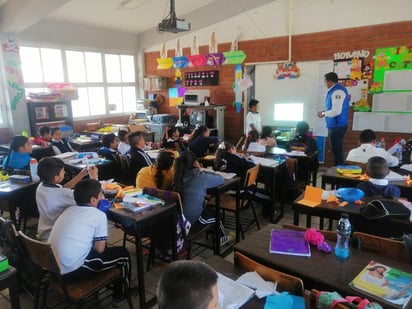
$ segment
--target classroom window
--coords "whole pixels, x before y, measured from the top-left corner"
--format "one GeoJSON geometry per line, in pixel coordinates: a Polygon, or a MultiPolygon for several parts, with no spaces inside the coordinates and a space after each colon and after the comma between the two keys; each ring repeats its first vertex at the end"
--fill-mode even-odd
{"type": "Polygon", "coordinates": [[[274,106],[274,120],[277,121],[299,121],[303,120],[303,103],[275,103],[274,106]]]}
{"type": "Polygon", "coordinates": [[[37,92],[47,90],[46,83],[53,82],[69,82],[78,89],[79,100],[72,100],[73,117],[87,117],[131,112],[135,109],[136,99],[135,64],[135,57],[131,55],[111,54],[83,51],[56,49],[20,46],[20,53],[22,64],[22,69],[26,92],[37,92]]]}

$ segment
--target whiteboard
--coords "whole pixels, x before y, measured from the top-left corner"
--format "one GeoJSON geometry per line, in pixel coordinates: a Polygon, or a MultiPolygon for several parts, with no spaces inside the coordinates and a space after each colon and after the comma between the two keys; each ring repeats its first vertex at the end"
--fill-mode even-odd
{"type": "MultiPolygon", "coordinates": [[[[323,61],[298,62],[297,65],[300,70],[300,76],[295,79],[283,79],[279,80],[272,77],[277,68],[277,64],[257,64],[255,76],[255,98],[260,101],[260,108],[259,112],[262,119],[262,125],[267,125],[279,127],[294,127],[297,121],[274,121],[274,103],[304,103],[303,120],[309,123],[310,128],[319,131],[326,131],[324,118],[318,118],[316,112],[324,109],[324,100],[327,90],[324,84],[324,74],[333,71],[333,60],[325,60],[323,61]]],[[[325,134],[316,134],[319,135],[327,135],[325,134]]]]}

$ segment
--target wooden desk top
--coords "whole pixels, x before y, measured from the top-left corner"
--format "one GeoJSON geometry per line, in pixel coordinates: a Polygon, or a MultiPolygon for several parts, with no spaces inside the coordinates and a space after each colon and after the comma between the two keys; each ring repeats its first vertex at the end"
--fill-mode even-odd
{"type": "Polygon", "coordinates": [[[311,216],[323,217],[335,220],[339,219],[342,213],[348,213],[354,230],[381,236],[384,237],[400,237],[405,233],[412,233],[412,223],[407,219],[388,218],[377,220],[368,220],[363,217],[360,212],[361,208],[365,206],[370,201],[376,198],[372,197],[362,197],[363,205],[358,205],[354,203],[349,203],[342,207],[335,203],[328,203],[324,200],[318,205],[320,206],[312,207],[308,206],[299,202],[303,198],[304,194],[303,192],[294,202],[291,207],[294,211],[294,224],[299,224],[298,215],[301,214],[305,214],[311,216]]]}
{"type": "Polygon", "coordinates": [[[162,206],[161,205],[157,205],[151,208],[141,211],[137,212],[133,212],[126,209],[119,209],[111,207],[107,213],[108,219],[114,222],[119,223],[126,228],[134,228],[136,224],[145,222],[146,223],[151,222],[156,216],[160,215],[167,214],[171,211],[175,211],[176,203],[174,202],[166,201],[166,205],[162,206]]]}
{"type": "MultiPolygon", "coordinates": [[[[326,172],[322,175],[322,179],[326,179],[326,183],[330,183],[343,182],[347,183],[348,182],[355,184],[357,184],[364,181],[360,179],[355,177],[348,177],[338,173],[336,169],[336,167],[331,167],[326,170],[326,172]]],[[[411,190],[412,192],[412,184],[406,184],[405,181],[390,181],[390,183],[395,185],[401,188],[405,188],[411,190]]]]}
{"type": "MultiPolygon", "coordinates": [[[[350,295],[357,295],[366,296],[349,288],[349,284],[368,263],[372,260],[391,266],[412,274],[412,265],[395,261],[390,259],[381,257],[375,253],[368,252],[351,249],[350,256],[347,260],[342,260],[336,257],[333,253],[329,254],[322,252],[311,246],[311,257],[304,257],[274,254],[269,253],[269,247],[270,231],[275,228],[282,228],[273,224],[269,224],[264,228],[250,235],[244,240],[235,245],[234,249],[262,264],[295,276],[299,277],[304,281],[305,289],[312,289],[336,291],[345,296],[350,295]]],[[[379,299],[369,296],[366,298],[381,303],[379,299]]],[[[396,307],[385,305],[385,308],[396,308],[396,307]]],[[[407,308],[412,308],[412,302],[410,302],[407,308]]],[[[329,242],[334,247],[333,243],[329,242]]]]}
{"type": "Polygon", "coordinates": [[[33,186],[37,186],[39,183],[39,182],[19,183],[12,182],[9,180],[5,181],[0,182],[0,198],[4,196],[2,195],[5,195],[19,191],[19,190],[33,186]]]}

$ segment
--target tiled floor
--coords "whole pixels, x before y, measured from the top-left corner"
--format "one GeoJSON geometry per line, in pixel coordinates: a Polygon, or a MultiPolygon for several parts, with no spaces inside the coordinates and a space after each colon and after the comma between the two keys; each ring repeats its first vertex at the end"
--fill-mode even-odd
{"type": "MultiPolygon", "coordinates": [[[[151,267],[150,271],[145,273],[146,294],[146,298],[151,300],[155,295],[157,282],[163,269],[168,265],[166,263],[156,259],[155,265],[151,267]]],[[[109,244],[122,246],[123,232],[111,225],[109,235],[109,244]]],[[[285,205],[284,216],[278,224],[289,223],[293,223],[293,213],[289,205],[285,205]]],[[[33,302],[26,293],[22,292],[20,295],[21,308],[33,308],[33,302]]],[[[6,290],[0,292],[0,308],[5,309],[11,308],[8,298],[8,292],[6,290]]],[[[109,298],[99,303],[91,305],[94,309],[107,308],[112,308],[111,299],[109,298]]],[[[128,241],[126,245],[131,253],[132,261],[132,266],[135,266],[134,244],[128,241]]],[[[212,250],[206,250],[194,259],[205,259],[212,255],[212,250]]],[[[136,267],[132,267],[132,283],[137,286],[137,282],[136,267]]],[[[262,227],[269,223],[269,220],[261,215],[259,215],[259,221],[262,227]]],[[[133,303],[135,308],[140,308],[138,296],[132,298],[133,303]]],[[[318,227],[318,223],[317,218],[312,218],[312,227],[318,227]]],[[[225,257],[229,261],[233,262],[233,251],[225,257]]],[[[255,224],[246,234],[246,238],[248,233],[252,233],[257,230],[255,224]]],[[[120,309],[128,308],[127,303],[120,305],[120,309]]],[[[261,214],[261,206],[257,204],[257,210],[258,214],[261,214]]],[[[305,224],[303,216],[302,215],[300,225],[304,226],[305,224]]],[[[241,212],[243,213],[248,213],[251,217],[251,211],[241,212]]],[[[53,301],[52,296],[50,301],[53,301]]],[[[157,306],[152,307],[157,309],[157,306]]]]}

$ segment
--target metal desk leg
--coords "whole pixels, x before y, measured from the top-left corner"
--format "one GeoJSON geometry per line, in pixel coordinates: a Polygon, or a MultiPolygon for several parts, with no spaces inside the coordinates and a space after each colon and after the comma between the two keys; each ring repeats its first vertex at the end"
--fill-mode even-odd
{"type": "Polygon", "coordinates": [[[241,229],[240,220],[240,184],[239,182],[236,186],[236,214],[235,212],[236,220],[236,243],[240,241],[240,233],[242,233],[241,229]]]}
{"type": "Polygon", "coordinates": [[[220,240],[220,215],[220,196],[219,192],[216,192],[215,197],[216,206],[215,204],[216,211],[215,214],[216,218],[214,219],[216,220],[215,225],[215,245],[214,254],[219,256],[221,255],[220,240]]]}
{"type": "Polygon", "coordinates": [[[294,225],[299,226],[299,212],[296,210],[294,210],[294,220],[293,218],[294,225]]]}
{"type": "Polygon", "coordinates": [[[139,226],[135,226],[135,235],[136,255],[138,283],[140,308],[146,308],[145,291],[145,287],[143,257],[143,253],[141,239],[141,230],[139,226]]]}

